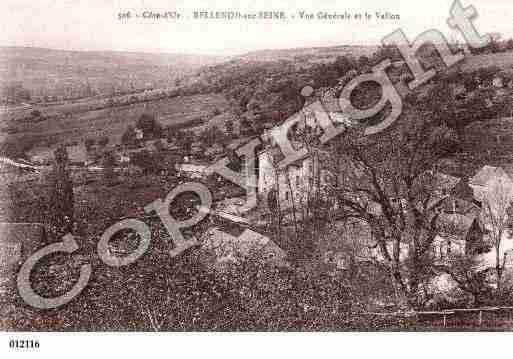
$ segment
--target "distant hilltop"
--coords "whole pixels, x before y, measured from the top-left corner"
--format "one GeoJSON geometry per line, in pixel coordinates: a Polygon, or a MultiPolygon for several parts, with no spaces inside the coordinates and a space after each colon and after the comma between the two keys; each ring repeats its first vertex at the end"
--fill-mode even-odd
{"type": "Polygon", "coordinates": [[[72,51],[27,47],[0,47],[0,88],[3,98],[11,99],[13,103],[26,102],[33,98],[45,98],[47,102],[55,101],[59,99],[69,99],[89,97],[99,94],[114,94],[120,92],[140,91],[145,89],[170,87],[202,66],[213,65],[226,61],[226,57],[210,55],[195,55],[172,53],[151,53],[107,51],[72,51]]]}
{"type": "Polygon", "coordinates": [[[56,64],[73,60],[84,61],[90,61],[94,60],[98,63],[112,61],[119,65],[123,64],[130,65],[144,64],[158,66],[199,66],[211,64],[223,61],[227,58],[222,56],[198,54],[137,52],[123,51],[84,51],[64,50],[35,47],[0,46],[0,63],[4,64],[14,59],[37,60],[41,62],[46,61],[51,61],[56,64]]]}
{"type": "Polygon", "coordinates": [[[335,58],[338,56],[351,55],[357,57],[364,55],[369,56],[373,54],[378,49],[377,45],[342,45],[338,46],[314,47],[279,49],[273,49],[252,51],[238,56],[234,56],[235,59],[239,59],[245,61],[278,61],[283,60],[287,61],[301,59],[302,57],[317,58],[321,61],[335,58]]]}

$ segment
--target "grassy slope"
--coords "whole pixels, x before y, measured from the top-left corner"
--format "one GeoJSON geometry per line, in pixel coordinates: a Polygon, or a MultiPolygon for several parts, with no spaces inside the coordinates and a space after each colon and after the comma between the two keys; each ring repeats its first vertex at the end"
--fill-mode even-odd
{"type": "Polygon", "coordinates": [[[501,166],[509,171],[512,167],[513,163],[513,117],[503,118],[476,122],[470,125],[466,128],[463,142],[463,154],[458,156],[461,161],[461,165],[464,173],[471,175],[481,167],[486,164],[497,166],[501,166]]]}
{"type": "Polygon", "coordinates": [[[127,86],[130,82],[137,88],[145,87],[146,83],[152,83],[156,86],[161,86],[181,74],[185,74],[195,70],[201,66],[213,64],[226,60],[219,56],[158,53],[121,52],[113,51],[66,51],[41,48],[19,47],[0,47],[0,85],[13,81],[22,81],[25,88],[37,92],[42,89],[54,89],[57,93],[63,94],[70,85],[80,86],[88,82],[101,93],[108,91],[111,86],[127,86]]]}
{"type": "MultiPolygon", "coordinates": [[[[43,115],[54,117],[36,124],[16,122],[19,133],[7,135],[9,139],[15,139],[27,134],[42,135],[46,137],[44,146],[53,145],[60,142],[82,141],[91,136],[107,135],[111,138],[111,142],[118,142],[121,135],[128,125],[135,122],[138,116],[145,111],[158,113],[161,122],[165,125],[190,121],[199,117],[207,119],[216,107],[223,112],[229,107],[226,101],[220,94],[209,94],[182,97],[128,106],[92,111],[88,109],[99,99],[90,98],[62,105],[57,104],[41,108],[43,115]],[[71,117],[61,116],[67,113],[72,113],[71,117]]],[[[342,54],[353,51],[357,54],[370,51],[372,47],[335,47],[331,48],[314,48],[259,51],[240,56],[244,59],[251,60],[258,58],[273,61],[280,59],[292,60],[296,55],[332,56],[336,54],[342,54]]],[[[473,56],[465,60],[461,67],[466,72],[480,67],[494,65],[507,69],[513,65],[513,52],[473,56]]],[[[16,118],[27,116],[29,111],[17,113],[16,118]]]]}
{"type": "Polygon", "coordinates": [[[492,66],[496,66],[502,69],[508,69],[513,67],[513,52],[509,52],[490,54],[485,54],[473,56],[465,60],[461,67],[463,71],[473,71],[482,68],[492,66]]]}
{"type": "MultiPolygon", "coordinates": [[[[44,135],[46,139],[44,145],[52,146],[61,142],[83,141],[87,138],[93,136],[106,135],[111,138],[111,143],[118,142],[120,137],[129,124],[133,124],[142,113],[146,112],[158,114],[159,120],[163,125],[167,125],[188,122],[199,117],[208,119],[216,108],[222,111],[226,109],[228,105],[223,96],[219,94],[207,94],[201,95],[185,96],[155,101],[129,106],[125,106],[108,109],[81,112],[68,117],[51,118],[37,123],[17,123],[20,132],[10,135],[8,139],[14,139],[26,135],[44,135]]],[[[42,110],[43,115],[55,113],[55,109],[49,107],[42,110]]]]}

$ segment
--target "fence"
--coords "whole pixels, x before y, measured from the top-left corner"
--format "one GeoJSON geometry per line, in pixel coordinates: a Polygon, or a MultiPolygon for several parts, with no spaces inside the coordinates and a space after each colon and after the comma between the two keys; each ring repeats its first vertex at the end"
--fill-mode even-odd
{"type": "Polygon", "coordinates": [[[437,311],[422,311],[400,312],[389,313],[367,312],[359,313],[368,316],[373,316],[382,318],[395,319],[399,322],[399,319],[410,322],[412,327],[419,330],[426,329],[459,329],[502,330],[513,330],[513,307],[482,307],[480,308],[474,308],[456,309],[437,311]]]}

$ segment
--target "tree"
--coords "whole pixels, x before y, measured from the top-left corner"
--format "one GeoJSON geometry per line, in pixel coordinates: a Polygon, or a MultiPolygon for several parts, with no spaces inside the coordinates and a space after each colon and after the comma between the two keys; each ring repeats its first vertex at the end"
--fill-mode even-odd
{"type": "Polygon", "coordinates": [[[232,138],[234,134],[234,122],[230,119],[225,122],[225,124],[226,132],[229,137],[232,138]]]}
{"type": "Polygon", "coordinates": [[[242,118],[240,121],[240,132],[242,136],[249,136],[253,134],[254,134],[254,129],[250,121],[251,120],[245,119],[247,118],[242,118]]]}
{"type": "Polygon", "coordinates": [[[36,118],[41,117],[41,112],[38,110],[32,110],[30,114],[30,115],[32,118],[36,118]]]}
{"type": "Polygon", "coordinates": [[[154,146],[157,152],[159,152],[159,153],[165,150],[165,146],[162,140],[160,139],[155,141],[154,146]]]}
{"type": "Polygon", "coordinates": [[[456,102],[452,92],[449,90],[451,89],[444,84],[438,84],[429,89],[428,96],[424,96],[424,101],[417,107],[423,108],[430,113],[431,119],[437,123],[437,124],[448,123],[456,110],[455,106],[456,102]]]}
{"type": "Polygon", "coordinates": [[[476,90],[478,86],[478,84],[475,78],[472,74],[464,74],[463,77],[463,81],[465,89],[468,92],[472,92],[476,90]]]}
{"type": "Polygon", "coordinates": [[[442,149],[445,141],[454,135],[447,127],[420,115],[413,109],[406,109],[402,117],[397,123],[397,127],[375,137],[359,137],[359,129],[351,129],[330,146],[323,161],[323,166],[331,175],[325,190],[328,196],[335,199],[337,216],[340,220],[356,219],[367,226],[376,245],[377,266],[390,275],[409,308],[418,309],[425,305],[427,298],[425,291],[432,272],[431,267],[432,244],[439,232],[438,224],[443,198],[439,196],[437,164],[446,154],[442,149]]]}
{"type": "Polygon", "coordinates": [[[167,126],[165,129],[165,137],[168,141],[169,142],[173,142],[180,137],[181,133],[181,132],[180,128],[176,128],[172,126],[167,126]]]}
{"type": "Polygon", "coordinates": [[[155,116],[145,113],[138,118],[136,125],[136,127],[142,130],[145,137],[149,137],[158,138],[162,137],[163,133],[163,129],[160,123],[156,120],[155,116]]]}
{"type": "Polygon", "coordinates": [[[175,179],[177,174],[176,165],[179,161],[179,157],[175,155],[171,155],[167,154],[167,155],[162,156],[160,160],[162,166],[161,173],[163,177],[163,179],[169,183],[174,183],[174,179],[175,179]]]}
{"type": "Polygon", "coordinates": [[[358,62],[358,68],[361,70],[359,71],[367,72],[370,68],[370,60],[367,56],[363,55],[359,57],[358,62]]]}
{"type": "Polygon", "coordinates": [[[507,50],[513,50],[513,39],[509,39],[506,43],[506,46],[505,46],[507,50]]]}
{"type": "Polygon", "coordinates": [[[40,140],[39,136],[28,135],[24,135],[15,139],[9,139],[4,142],[0,144],[0,152],[3,156],[11,158],[26,158],[27,154],[26,153],[32,149],[40,140]]]}
{"type": "Polygon", "coordinates": [[[93,138],[87,138],[84,143],[87,151],[90,151],[95,144],[96,144],[96,140],[93,138]]]}
{"type": "Polygon", "coordinates": [[[134,127],[129,125],[126,130],[123,134],[121,138],[121,142],[123,145],[130,146],[135,146],[137,143],[136,133],[134,127]]]}
{"type": "Polygon", "coordinates": [[[65,147],[61,146],[54,151],[54,159],[55,159],[52,171],[50,175],[50,192],[48,200],[49,216],[50,224],[53,230],[66,233],[72,231],[72,223],[74,211],[74,203],[73,186],[68,167],[68,155],[65,147]]]}
{"type": "Polygon", "coordinates": [[[212,145],[216,143],[220,144],[224,147],[227,141],[227,135],[221,130],[216,126],[213,126],[209,131],[207,128],[208,134],[207,136],[208,140],[206,143],[208,145],[212,145]]]}
{"type": "Polygon", "coordinates": [[[131,159],[131,163],[141,168],[145,173],[149,173],[160,174],[163,169],[164,164],[162,162],[159,156],[153,156],[150,152],[146,150],[142,150],[133,154],[131,159]]]}
{"type": "Polygon", "coordinates": [[[337,56],[333,64],[338,76],[334,76],[336,77],[344,75],[347,72],[351,70],[356,68],[356,63],[353,58],[348,57],[344,56],[337,56]]]}
{"type": "Polygon", "coordinates": [[[177,139],[178,145],[182,154],[188,154],[191,152],[192,144],[194,141],[193,133],[189,131],[180,131],[180,136],[177,135],[177,139]]]}
{"type": "MultiPolygon", "coordinates": [[[[437,265],[434,268],[442,273],[447,273],[450,277],[458,286],[458,288],[469,294],[473,297],[473,306],[480,306],[486,304],[492,293],[486,282],[484,273],[479,270],[479,263],[475,255],[468,253],[456,253],[450,255],[445,264],[437,265]]],[[[468,305],[470,303],[464,303],[468,305]]]]}
{"type": "Polygon", "coordinates": [[[500,33],[496,32],[493,32],[489,34],[490,38],[490,42],[488,46],[491,52],[494,53],[499,52],[500,50],[500,44],[502,35],[500,33]]]}
{"type": "Polygon", "coordinates": [[[505,178],[498,178],[497,181],[493,182],[487,190],[479,194],[482,208],[482,216],[485,228],[488,230],[490,243],[493,247],[495,252],[495,261],[496,283],[497,292],[501,295],[501,289],[503,273],[506,259],[506,253],[501,252],[501,247],[510,222],[511,204],[513,197],[513,192],[506,182],[505,178]]]}
{"type": "Polygon", "coordinates": [[[98,139],[97,144],[102,148],[106,147],[109,142],[109,137],[107,136],[103,136],[98,139]]]}
{"type": "Polygon", "coordinates": [[[483,67],[473,72],[474,76],[478,77],[481,82],[481,84],[490,84],[497,73],[498,73],[502,70],[497,66],[491,66],[487,67],[483,67]]]}
{"type": "Polygon", "coordinates": [[[375,64],[379,63],[384,60],[388,59],[393,62],[402,60],[402,58],[401,54],[399,50],[396,46],[390,45],[385,46],[379,47],[377,51],[373,54],[372,59],[372,63],[375,64]]]}
{"type": "Polygon", "coordinates": [[[109,186],[113,185],[116,181],[116,175],[114,169],[116,165],[116,159],[113,151],[106,151],[103,157],[102,164],[104,168],[104,173],[103,175],[105,183],[109,186]]]}

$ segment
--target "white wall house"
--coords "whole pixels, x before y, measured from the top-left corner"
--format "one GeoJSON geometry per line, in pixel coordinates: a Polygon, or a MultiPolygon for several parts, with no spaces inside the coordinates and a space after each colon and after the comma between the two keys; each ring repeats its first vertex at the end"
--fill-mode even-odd
{"type": "MultiPolygon", "coordinates": [[[[508,217],[508,208],[511,204],[513,200],[513,182],[509,175],[500,167],[495,167],[486,165],[471,179],[469,184],[474,193],[474,198],[481,203],[482,210],[480,216],[484,228],[490,232],[497,230],[497,225],[492,224],[501,221],[506,221],[508,217]]],[[[509,266],[513,257],[513,240],[509,231],[505,230],[502,237],[499,253],[500,258],[506,257],[506,262],[509,266]]],[[[480,256],[479,261],[482,267],[491,267],[495,266],[495,252],[493,250],[480,256]]]]}
{"type": "Polygon", "coordinates": [[[477,172],[475,176],[470,179],[469,184],[473,191],[475,199],[481,202],[486,201],[490,202],[492,204],[504,199],[510,202],[513,198],[513,182],[507,173],[500,167],[495,167],[486,165],[477,172]]]}
{"type": "Polygon", "coordinates": [[[188,176],[192,178],[202,178],[206,176],[206,171],[207,165],[191,163],[184,163],[182,164],[177,164],[176,167],[177,171],[182,175],[184,175],[188,176]]]}
{"type": "Polygon", "coordinates": [[[318,172],[319,167],[314,157],[306,156],[285,168],[278,168],[278,164],[279,160],[276,159],[276,153],[278,149],[274,148],[262,151],[258,155],[259,164],[258,175],[258,195],[260,199],[266,202],[269,200],[269,194],[274,190],[279,197],[280,207],[285,210],[291,208],[294,200],[295,205],[303,204],[311,193],[325,183],[325,174],[318,172]]]}
{"type": "Polygon", "coordinates": [[[502,168],[485,165],[480,171],[478,171],[474,177],[470,179],[469,184],[473,191],[474,198],[481,203],[483,210],[481,214],[484,226],[491,231],[492,219],[488,217],[498,218],[507,214],[505,213],[513,199],[513,182],[507,173],[502,168]]]}
{"type": "Polygon", "coordinates": [[[502,88],[503,86],[503,81],[502,77],[497,76],[495,77],[494,77],[492,81],[492,85],[497,88],[502,88]]]}

